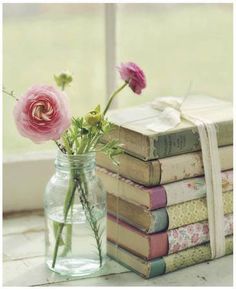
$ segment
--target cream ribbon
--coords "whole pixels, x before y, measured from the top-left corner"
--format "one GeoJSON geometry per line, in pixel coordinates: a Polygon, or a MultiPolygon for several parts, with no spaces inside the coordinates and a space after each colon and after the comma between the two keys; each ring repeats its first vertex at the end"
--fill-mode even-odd
{"type": "Polygon", "coordinates": [[[195,116],[190,113],[185,112],[181,107],[184,101],[184,98],[168,97],[161,97],[163,98],[158,98],[151,103],[152,108],[157,109],[161,112],[156,120],[146,126],[148,129],[156,132],[163,132],[175,127],[181,123],[181,118],[191,122],[198,128],[200,139],[206,184],[207,194],[206,193],[207,198],[208,218],[211,252],[212,258],[217,258],[225,255],[224,219],[224,214],[221,179],[221,170],[218,146],[216,130],[214,123],[204,118],[195,116]]]}

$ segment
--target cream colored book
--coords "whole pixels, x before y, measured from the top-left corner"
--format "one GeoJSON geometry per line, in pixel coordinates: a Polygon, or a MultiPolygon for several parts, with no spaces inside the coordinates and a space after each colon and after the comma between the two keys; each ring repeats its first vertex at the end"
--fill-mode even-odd
{"type": "MultiPolygon", "coordinates": [[[[150,234],[145,233],[110,215],[107,216],[107,234],[108,240],[118,245],[132,253],[142,258],[149,260],[168,255],[208,242],[210,241],[209,233],[208,220],[198,222],[180,227],[176,229],[150,234]]],[[[233,234],[233,214],[224,215],[224,235],[228,236],[233,234]]]]}
{"type": "MultiPolygon", "coordinates": [[[[144,232],[149,233],[153,233],[160,232],[165,230],[174,229],[186,225],[206,220],[208,218],[208,214],[206,197],[192,200],[163,208],[157,209],[151,211],[144,207],[139,205],[117,197],[113,195],[108,193],[107,204],[108,213],[116,217],[130,225],[144,232]]],[[[229,214],[233,212],[233,191],[223,192],[224,214],[229,214]]]]}
{"type": "MultiPolygon", "coordinates": [[[[97,174],[101,179],[105,187],[106,191],[116,196],[129,201],[132,203],[135,203],[145,207],[149,210],[152,210],[165,207],[195,199],[198,199],[206,196],[206,187],[205,180],[204,176],[191,178],[178,181],[166,184],[149,187],[144,186],[136,183],[126,178],[122,177],[117,174],[97,166],[97,174]]],[[[233,170],[230,170],[221,172],[222,188],[222,192],[231,191],[233,188],[233,170]]]]}
{"type": "MultiPolygon", "coordinates": [[[[155,132],[149,128],[150,124],[158,124],[162,120],[161,111],[154,109],[150,102],[141,105],[122,109],[112,110],[108,113],[108,118],[115,126],[114,130],[103,138],[103,142],[113,139],[119,139],[124,146],[126,152],[143,160],[151,160],[161,158],[197,151],[201,149],[198,131],[195,125],[183,119],[181,123],[175,127],[164,132],[155,132]]],[[[181,107],[185,114],[193,116],[197,118],[201,117],[211,121],[216,124],[218,144],[218,146],[233,145],[233,118],[232,103],[207,96],[199,95],[193,95],[186,99],[181,107]]]]}
{"type": "MultiPolygon", "coordinates": [[[[108,255],[129,269],[131,269],[140,275],[146,278],[150,278],[154,277],[178,270],[193,265],[207,261],[211,259],[211,251],[209,242],[195,247],[189,248],[183,251],[148,261],[137,256],[117,245],[108,241],[107,251],[108,249],[108,255]]],[[[233,235],[226,237],[225,250],[225,255],[232,254],[233,250],[233,235]]]]}
{"type": "MultiPolygon", "coordinates": [[[[144,161],[127,154],[122,154],[116,158],[120,162],[119,166],[114,165],[110,159],[105,154],[101,153],[97,153],[97,165],[105,168],[113,172],[118,173],[122,176],[140,184],[147,186],[151,186],[168,183],[203,175],[204,173],[201,150],[197,152],[195,152],[149,161],[144,161]]],[[[233,168],[233,145],[221,147],[219,148],[220,162],[222,171],[228,170],[233,168]]]]}

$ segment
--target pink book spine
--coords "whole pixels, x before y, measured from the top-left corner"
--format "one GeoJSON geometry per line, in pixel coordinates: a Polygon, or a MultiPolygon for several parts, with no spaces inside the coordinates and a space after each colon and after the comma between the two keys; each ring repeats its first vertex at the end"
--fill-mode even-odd
{"type": "Polygon", "coordinates": [[[147,187],[144,186],[136,183],[132,181],[131,180],[118,175],[117,173],[114,173],[104,168],[97,166],[97,170],[98,170],[112,177],[112,178],[119,179],[121,183],[122,182],[126,183],[133,187],[137,188],[143,191],[148,192],[150,200],[148,209],[152,210],[164,207],[167,205],[167,198],[165,189],[163,186],[147,187]]]}
{"type": "Polygon", "coordinates": [[[149,248],[149,252],[147,256],[143,256],[139,253],[128,247],[122,244],[122,242],[111,240],[113,239],[109,238],[109,232],[108,235],[108,240],[112,241],[114,244],[119,243],[117,244],[124,247],[131,252],[140,256],[145,259],[150,260],[157,257],[160,257],[168,254],[168,237],[167,232],[164,232],[152,234],[146,234],[143,232],[137,229],[118,219],[110,214],[108,214],[108,219],[109,219],[130,231],[135,232],[136,234],[141,236],[148,240],[149,248]]]}

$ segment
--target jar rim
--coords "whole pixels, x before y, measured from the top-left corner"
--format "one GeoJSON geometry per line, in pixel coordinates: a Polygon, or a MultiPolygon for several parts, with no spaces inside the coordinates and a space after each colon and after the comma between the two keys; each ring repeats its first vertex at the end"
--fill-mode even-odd
{"type": "Polygon", "coordinates": [[[96,155],[96,151],[92,151],[84,153],[76,154],[77,155],[70,154],[66,154],[61,151],[62,150],[58,150],[57,156],[61,156],[63,159],[64,157],[69,158],[67,157],[73,158],[78,157],[76,158],[90,156],[92,157],[95,157],[96,155]]]}
{"type": "Polygon", "coordinates": [[[56,167],[60,168],[66,166],[74,167],[78,168],[78,166],[89,168],[91,167],[92,169],[95,165],[96,161],[96,151],[90,152],[74,155],[65,154],[59,150],[58,151],[57,156],[55,162],[56,167]],[[71,164],[69,163],[72,162],[73,162],[74,166],[71,164]]]}

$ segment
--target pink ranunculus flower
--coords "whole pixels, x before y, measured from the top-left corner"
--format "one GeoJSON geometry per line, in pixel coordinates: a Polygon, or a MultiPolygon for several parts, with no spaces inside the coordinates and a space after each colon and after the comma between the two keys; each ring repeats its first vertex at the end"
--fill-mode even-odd
{"type": "Polygon", "coordinates": [[[146,80],[145,76],[143,72],[135,63],[129,62],[127,63],[119,65],[121,66],[117,69],[119,69],[120,75],[123,80],[128,83],[130,88],[132,89],[134,93],[139,94],[141,94],[143,88],[144,89],[146,86],[146,80]]]}
{"type": "Polygon", "coordinates": [[[35,85],[28,90],[16,103],[14,110],[14,115],[15,121],[17,128],[21,135],[30,139],[36,143],[40,143],[44,141],[53,140],[58,140],[65,130],[69,127],[71,122],[71,118],[67,103],[66,96],[60,91],[56,89],[52,86],[42,85],[35,85]]]}

